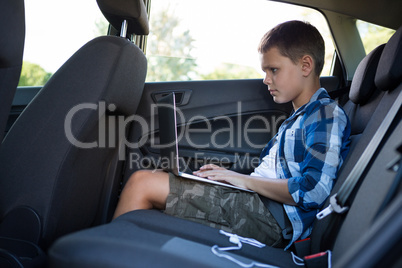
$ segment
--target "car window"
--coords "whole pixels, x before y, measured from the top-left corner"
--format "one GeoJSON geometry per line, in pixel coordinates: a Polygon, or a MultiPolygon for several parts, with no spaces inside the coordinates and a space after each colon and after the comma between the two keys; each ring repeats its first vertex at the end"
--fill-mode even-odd
{"type": "Polygon", "coordinates": [[[385,27],[384,27],[370,23],[361,20],[357,20],[356,23],[360,36],[361,37],[366,54],[370,52],[375,48],[380,45],[386,43],[395,32],[396,31],[385,27]]]}
{"type": "Polygon", "coordinates": [[[324,38],[326,45],[326,61],[322,75],[329,75],[334,51],[333,42],[324,16],[316,10],[280,3],[262,0],[206,0],[202,1],[190,0],[151,0],[150,33],[148,38],[146,51],[148,60],[148,66],[147,81],[169,81],[194,80],[263,78],[257,48],[261,38],[266,32],[279,23],[290,20],[300,20],[307,21],[316,26],[324,38]]]}
{"type": "Polygon", "coordinates": [[[96,1],[92,1],[72,0],[68,1],[54,0],[33,0],[25,2],[26,32],[23,62],[23,66],[20,79],[19,86],[39,86],[44,85],[54,72],[71,56],[82,46],[87,42],[97,36],[107,34],[108,24],[104,18],[97,5],[96,1]]]}

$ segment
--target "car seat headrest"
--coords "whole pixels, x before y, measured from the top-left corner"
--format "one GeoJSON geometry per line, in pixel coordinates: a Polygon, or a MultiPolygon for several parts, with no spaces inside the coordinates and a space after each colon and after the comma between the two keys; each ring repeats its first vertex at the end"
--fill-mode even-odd
{"type": "Polygon", "coordinates": [[[128,25],[127,32],[128,35],[134,34],[139,35],[149,35],[149,26],[146,8],[143,0],[97,0],[98,5],[104,16],[115,29],[120,30],[122,26],[123,21],[126,20],[128,25]]]}
{"type": "Polygon", "coordinates": [[[357,104],[365,104],[370,98],[372,94],[376,88],[374,81],[375,76],[380,57],[384,48],[385,44],[379,46],[372,51],[361,61],[356,70],[352,81],[350,90],[349,95],[350,100],[357,104]]]}
{"type": "Polygon", "coordinates": [[[394,34],[389,40],[385,47],[379,62],[375,79],[375,83],[377,87],[384,91],[392,89],[396,87],[402,80],[402,25],[394,34]]]}

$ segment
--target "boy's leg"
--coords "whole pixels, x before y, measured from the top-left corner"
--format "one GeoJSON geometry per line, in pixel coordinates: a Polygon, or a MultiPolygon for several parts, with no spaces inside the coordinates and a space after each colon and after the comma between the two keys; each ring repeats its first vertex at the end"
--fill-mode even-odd
{"type": "Polygon", "coordinates": [[[161,171],[140,170],[132,174],[123,189],[113,219],[129,211],[140,209],[153,209],[153,208],[162,210],[165,209],[167,197],[169,193],[169,177],[168,173],[161,171]]]}
{"type": "Polygon", "coordinates": [[[169,181],[170,192],[167,199],[165,211],[166,214],[192,221],[239,235],[256,239],[270,246],[277,247],[284,247],[288,242],[283,241],[282,232],[280,227],[270,212],[265,206],[259,197],[257,193],[251,193],[206,183],[199,183],[170,174],[169,181]]]}

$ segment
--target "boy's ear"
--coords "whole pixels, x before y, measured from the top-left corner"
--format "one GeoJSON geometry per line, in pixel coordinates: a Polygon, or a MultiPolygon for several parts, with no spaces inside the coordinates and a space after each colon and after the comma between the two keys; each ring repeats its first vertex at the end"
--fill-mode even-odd
{"type": "Polygon", "coordinates": [[[308,76],[313,72],[314,68],[314,62],[311,56],[309,55],[305,55],[301,58],[300,63],[301,61],[301,66],[303,75],[307,77],[308,76]]]}

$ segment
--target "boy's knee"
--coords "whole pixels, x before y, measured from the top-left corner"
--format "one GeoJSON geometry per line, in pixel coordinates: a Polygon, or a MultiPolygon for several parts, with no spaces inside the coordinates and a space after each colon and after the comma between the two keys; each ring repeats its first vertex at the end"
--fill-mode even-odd
{"type": "Polygon", "coordinates": [[[132,174],[126,184],[126,187],[139,187],[145,183],[146,183],[148,178],[152,175],[151,171],[147,170],[138,170],[132,174]]]}
{"type": "Polygon", "coordinates": [[[130,188],[135,191],[145,192],[149,190],[154,191],[156,190],[156,188],[165,182],[168,182],[168,173],[162,172],[163,171],[145,170],[140,170],[133,173],[127,182],[125,186],[125,188],[130,188]]]}

